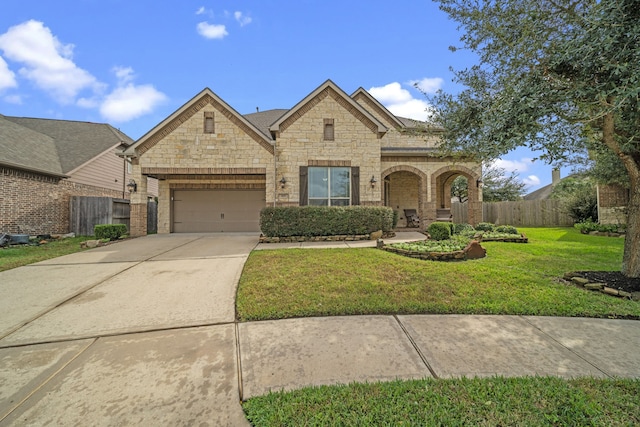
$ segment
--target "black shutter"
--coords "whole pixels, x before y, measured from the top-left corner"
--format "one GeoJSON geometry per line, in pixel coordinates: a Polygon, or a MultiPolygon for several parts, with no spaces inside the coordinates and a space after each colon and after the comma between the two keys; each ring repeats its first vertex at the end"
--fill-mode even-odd
{"type": "Polygon", "coordinates": [[[300,166],[299,178],[299,206],[306,206],[308,203],[308,166],[300,166]]]}
{"type": "Polygon", "coordinates": [[[359,181],[360,183],[359,174],[359,167],[351,167],[351,205],[360,205],[360,192],[359,181]]]}

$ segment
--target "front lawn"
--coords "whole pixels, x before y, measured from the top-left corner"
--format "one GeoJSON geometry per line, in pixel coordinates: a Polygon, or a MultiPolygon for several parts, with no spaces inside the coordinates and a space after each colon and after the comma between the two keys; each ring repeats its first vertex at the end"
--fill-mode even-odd
{"type": "Polygon", "coordinates": [[[494,314],[640,318],[640,303],[584,290],[562,283],[558,280],[565,272],[581,270],[620,270],[624,240],[617,238],[584,235],[572,228],[521,228],[529,239],[529,244],[490,242],[481,243],[487,250],[487,258],[462,262],[441,262],[416,260],[375,249],[298,249],[253,251],[247,261],[240,281],[237,299],[238,318],[242,321],[314,316],[366,314],[404,314],[421,313],[494,314]]]}
{"type": "Polygon", "coordinates": [[[81,251],[80,243],[94,237],[81,236],[83,237],[68,238],[50,242],[39,246],[27,245],[22,245],[12,246],[5,248],[0,248],[0,271],[3,271],[41,261],[81,251]]]}
{"type": "Polygon", "coordinates": [[[248,400],[243,406],[248,419],[254,426],[397,426],[627,426],[640,424],[638,397],[640,393],[640,380],[602,380],[587,378],[568,380],[538,377],[516,378],[499,378],[404,381],[370,384],[352,384],[347,386],[317,387],[288,392],[273,393],[248,400]]]}

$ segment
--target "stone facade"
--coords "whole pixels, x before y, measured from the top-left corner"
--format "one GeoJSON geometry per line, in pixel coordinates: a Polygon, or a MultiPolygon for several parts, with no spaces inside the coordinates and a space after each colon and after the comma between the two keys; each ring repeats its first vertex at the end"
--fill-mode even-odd
{"type": "Polygon", "coordinates": [[[70,232],[70,201],[72,196],[88,196],[122,198],[123,192],[73,182],[68,180],[10,168],[0,168],[0,232],[8,233],[36,235],[41,234],[64,234],[70,232]]]}
{"type": "MultiPolygon", "coordinates": [[[[122,155],[133,160],[135,181],[141,182],[145,176],[159,178],[158,233],[173,232],[172,219],[174,206],[172,198],[174,190],[265,190],[265,206],[293,206],[306,203],[305,170],[310,167],[351,167],[351,202],[363,205],[385,205],[393,207],[403,218],[403,209],[417,209],[423,228],[436,219],[436,209],[451,207],[444,192],[454,177],[462,174],[474,183],[481,177],[481,165],[471,162],[454,162],[434,155],[439,133],[416,126],[406,127],[412,122],[395,117],[365,91],[360,89],[350,96],[332,82],[327,81],[299,102],[294,108],[276,116],[270,124],[258,123],[258,119],[240,115],[209,89],[204,90],[126,150],[122,155]]],[[[470,222],[481,222],[481,192],[470,185],[470,222]]],[[[132,234],[145,234],[144,222],[132,218],[132,234]]],[[[147,212],[133,207],[147,201],[133,195],[132,212],[147,212]]]]}

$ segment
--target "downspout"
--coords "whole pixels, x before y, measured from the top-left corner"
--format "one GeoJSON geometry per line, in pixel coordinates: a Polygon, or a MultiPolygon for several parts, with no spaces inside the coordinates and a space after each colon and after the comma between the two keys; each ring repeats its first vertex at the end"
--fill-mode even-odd
{"type": "Polygon", "coordinates": [[[277,176],[277,137],[273,133],[274,139],[274,173],[273,180],[274,190],[273,207],[276,207],[277,195],[277,187],[278,183],[277,176]]]}

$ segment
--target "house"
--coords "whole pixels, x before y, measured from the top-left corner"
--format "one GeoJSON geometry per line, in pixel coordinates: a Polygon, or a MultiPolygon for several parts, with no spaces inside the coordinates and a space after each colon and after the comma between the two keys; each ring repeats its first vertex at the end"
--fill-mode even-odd
{"type": "Polygon", "coordinates": [[[115,154],[133,142],[128,136],[108,124],[20,117],[0,116],[0,233],[43,234],[69,233],[70,200],[72,196],[96,196],[128,199],[129,193],[126,186],[130,177],[131,166],[115,154]]]}
{"type": "MultiPolygon", "coordinates": [[[[207,87],[120,154],[133,163],[133,179],[137,182],[139,191],[131,195],[131,235],[146,234],[146,199],[143,195],[147,176],[157,178],[159,182],[158,233],[252,231],[259,232],[259,211],[266,206],[291,206],[308,205],[341,206],[347,205],[390,206],[399,213],[399,228],[407,225],[403,209],[415,209],[421,219],[420,226],[425,227],[436,218],[437,212],[450,207],[450,184],[460,174],[475,184],[481,177],[481,164],[470,161],[442,158],[437,155],[438,131],[429,130],[421,123],[395,116],[361,87],[350,96],[328,79],[290,109],[240,114],[207,87]]],[[[469,222],[476,223],[482,219],[481,190],[470,184],[469,222]]]]}

